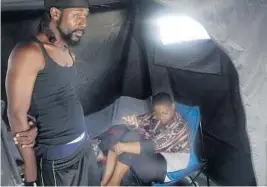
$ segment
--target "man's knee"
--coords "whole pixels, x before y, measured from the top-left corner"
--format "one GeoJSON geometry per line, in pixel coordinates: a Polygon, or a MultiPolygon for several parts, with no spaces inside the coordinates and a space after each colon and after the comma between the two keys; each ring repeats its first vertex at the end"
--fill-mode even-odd
{"type": "Polygon", "coordinates": [[[124,142],[131,142],[140,141],[141,139],[141,135],[138,133],[134,131],[130,131],[128,132],[124,135],[124,136],[121,141],[124,142]]]}
{"type": "Polygon", "coordinates": [[[165,159],[161,154],[157,153],[158,154],[148,155],[150,156],[146,155],[140,156],[136,162],[132,165],[132,167],[138,177],[139,178],[143,181],[147,183],[149,183],[153,181],[156,182],[163,182],[167,173],[167,163],[165,159]]]}
{"type": "Polygon", "coordinates": [[[130,167],[132,166],[134,162],[136,162],[138,155],[130,153],[121,153],[123,154],[119,155],[118,160],[119,161],[124,164],[130,167]]]}
{"type": "Polygon", "coordinates": [[[108,136],[116,137],[116,139],[120,139],[120,141],[129,130],[127,126],[125,125],[115,125],[111,127],[107,132],[108,136]]]}
{"type": "Polygon", "coordinates": [[[113,146],[117,143],[122,140],[124,136],[129,130],[127,126],[125,125],[117,125],[110,127],[108,130],[101,134],[101,135],[97,138],[101,140],[101,144],[100,142],[99,146],[105,154],[107,151],[113,149],[113,146]]]}
{"type": "MultiPolygon", "coordinates": [[[[134,154],[130,153],[123,153],[119,156],[118,160],[122,163],[128,166],[132,166],[133,164],[137,159],[139,155],[134,154]]],[[[133,142],[140,141],[141,139],[141,137],[139,133],[132,131],[130,131],[126,133],[122,139],[121,142],[133,142]]]]}

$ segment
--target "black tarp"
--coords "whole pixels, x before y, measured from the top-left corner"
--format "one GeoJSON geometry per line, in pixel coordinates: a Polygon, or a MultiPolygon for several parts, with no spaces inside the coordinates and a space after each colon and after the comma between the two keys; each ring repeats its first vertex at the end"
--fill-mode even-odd
{"type": "MultiPolygon", "coordinates": [[[[171,88],[175,100],[191,105],[196,105],[200,106],[202,117],[202,122],[204,133],[204,139],[206,155],[209,161],[208,172],[211,177],[219,184],[224,185],[255,185],[256,181],[253,169],[251,157],[251,152],[247,135],[244,108],[242,104],[239,88],[239,81],[237,72],[232,62],[222,50],[217,47],[209,56],[213,56],[215,52],[220,57],[208,63],[207,66],[199,66],[203,59],[201,54],[199,63],[191,63],[187,68],[180,61],[184,62],[184,56],[177,54],[175,50],[178,50],[184,47],[173,45],[171,51],[166,52],[164,57],[169,60],[168,56],[176,56],[176,68],[172,68],[167,62],[167,75],[170,80],[171,88]]],[[[167,47],[159,43],[154,25],[148,23],[151,23],[151,18],[156,18],[160,16],[168,15],[168,9],[150,1],[139,1],[136,7],[140,12],[138,21],[139,29],[139,33],[142,33],[139,39],[144,43],[147,56],[147,60],[151,66],[155,65],[164,65],[164,60],[161,54],[167,47]],[[159,52],[156,50],[158,47],[161,51],[159,52]]],[[[196,46],[193,41],[190,45],[196,46]]],[[[203,47],[209,50],[204,43],[203,47]]],[[[187,59],[190,63],[191,56],[187,59]]],[[[174,58],[171,62],[174,63],[174,58]]]]}
{"type": "MultiPolygon", "coordinates": [[[[81,45],[73,49],[76,53],[77,63],[77,88],[86,116],[107,106],[120,96],[125,95],[141,99],[145,99],[157,90],[160,80],[169,79],[171,90],[175,99],[186,104],[199,105],[202,113],[202,121],[204,129],[204,135],[206,155],[209,160],[209,175],[220,185],[256,185],[251,159],[251,153],[245,126],[245,115],[240,97],[238,75],[230,59],[217,47],[211,55],[220,56],[220,58],[212,58],[203,69],[200,65],[207,61],[198,62],[194,57],[195,63],[188,65],[184,64],[177,66],[179,58],[175,52],[180,47],[173,45],[171,50],[167,51],[169,55],[165,54],[168,47],[163,46],[156,40],[157,30],[150,25],[148,20],[154,19],[154,15],[164,15],[169,10],[150,1],[135,1],[122,9],[94,12],[89,16],[87,29],[81,45]],[[162,67],[165,61],[169,63],[165,73],[159,72],[159,76],[151,76],[158,65],[162,67]],[[177,65],[173,66],[176,57],[177,65]],[[168,56],[173,58],[168,60],[168,56]]],[[[6,100],[4,85],[8,57],[16,42],[27,37],[35,32],[42,11],[24,11],[20,12],[10,12],[2,13],[2,27],[1,86],[2,92],[1,99],[6,100]]]]}

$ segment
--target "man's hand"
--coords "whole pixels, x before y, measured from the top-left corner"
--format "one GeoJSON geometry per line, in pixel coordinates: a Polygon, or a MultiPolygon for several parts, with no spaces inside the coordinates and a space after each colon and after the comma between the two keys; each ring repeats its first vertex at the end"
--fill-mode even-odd
{"type": "Polygon", "coordinates": [[[29,124],[31,127],[29,130],[20,132],[16,134],[16,137],[15,135],[14,140],[15,144],[20,145],[21,145],[22,148],[30,147],[34,147],[35,143],[35,139],[37,135],[37,129],[33,121],[29,121],[29,124]]]}
{"type": "Polygon", "coordinates": [[[136,127],[138,127],[138,123],[137,116],[135,115],[129,115],[131,116],[122,117],[122,119],[126,121],[128,124],[128,125],[132,125],[136,127]]]}

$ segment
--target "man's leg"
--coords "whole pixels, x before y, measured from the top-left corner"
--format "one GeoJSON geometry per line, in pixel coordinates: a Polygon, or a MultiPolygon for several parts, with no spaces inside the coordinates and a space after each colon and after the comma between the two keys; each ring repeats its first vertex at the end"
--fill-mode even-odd
{"type": "Polygon", "coordinates": [[[116,163],[117,161],[117,155],[112,149],[116,143],[117,143],[122,140],[124,136],[129,130],[126,125],[118,125],[111,127],[109,130],[101,135],[102,149],[106,150],[106,147],[108,147],[108,151],[107,162],[102,179],[101,184],[105,186],[108,183],[114,172],[116,163]],[[107,144],[106,146],[102,144],[107,144]]]}
{"type": "Polygon", "coordinates": [[[165,159],[161,154],[157,153],[158,154],[142,155],[137,155],[125,153],[119,157],[119,161],[117,161],[117,162],[114,173],[109,183],[108,182],[108,186],[118,186],[120,185],[122,180],[127,173],[131,166],[133,170],[140,180],[148,184],[154,182],[161,182],[159,183],[163,183],[167,173],[167,164],[165,159]]]}
{"type": "Polygon", "coordinates": [[[107,163],[104,171],[103,177],[101,183],[102,186],[108,185],[107,184],[112,176],[116,165],[117,159],[117,155],[114,151],[110,150],[108,153],[107,159],[107,163]]]}
{"type": "MultiPolygon", "coordinates": [[[[115,169],[114,173],[109,183],[108,182],[108,186],[118,186],[120,185],[123,178],[125,176],[129,169],[131,167],[140,180],[141,180],[146,183],[157,182],[164,182],[165,177],[167,173],[167,164],[165,158],[160,154],[159,153],[155,154],[141,154],[141,155],[126,153],[124,153],[119,156],[115,169]]],[[[130,132],[126,133],[122,141],[127,142],[142,141],[142,136],[136,132],[130,132]]]]}
{"type": "Polygon", "coordinates": [[[120,186],[122,180],[128,171],[129,170],[129,166],[119,161],[117,161],[114,173],[113,174],[111,179],[107,185],[108,186],[120,186]]]}
{"type": "MultiPolygon", "coordinates": [[[[123,178],[125,176],[129,169],[134,163],[137,159],[138,159],[139,155],[128,153],[122,153],[119,157],[115,167],[115,169],[111,179],[110,180],[108,184],[108,186],[118,186],[120,185],[123,178]]],[[[124,136],[121,141],[124,142],[133,142],[140,141],[141,139],[141,137],[137,132],[129,131],[124,136]]]]}

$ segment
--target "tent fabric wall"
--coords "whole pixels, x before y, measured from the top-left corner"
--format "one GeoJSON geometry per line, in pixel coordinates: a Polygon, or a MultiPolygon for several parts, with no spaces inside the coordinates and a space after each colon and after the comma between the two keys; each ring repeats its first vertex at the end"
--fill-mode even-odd
{"type": "Polygon", "coordinates": [[[97,111],[110,104],[121,95],[123,80],[125,80],[120,78],[124,75],[125,64],[124,62],[127,57],[127,53],[123,52],[128,48],[129,42],[128,43],[129,34],[130,20],[127,11],[118,10],[120,11],[98,13],[90,15],[87,23],[88,26],[83,37],[81,45],[77,45],[74,49],[77,59],[77,89],[79,92],[85,114],[89,114],[97,111]]]}
{"type": "MultiPolygon", "coordinates": [[[[78,58],[77,69],[77,87],[86,115],[95,112],[108,105],[121,95],[127,95],[142,99],[147,97],[151,94],[150,83],[154,94],[155,93],[169,88],[160,77],[167,74],[175,77],[172,69],[168,69],[153,65],[154,50],[150,45],[150,41],[145,42],[141,36],[140,24],[131,25],[130,18],[126,11],[121,10],[92,14],[88,20],[88,28],[86,32],[87,39],[83,41],[81,45],[74,49],[78,58]],[[162,80],[159,87],[156,82],[162,80]],[[128,33],[133,30],[132,34],[128,33]]],[[[196,7],[192,7],[193,4],[187,5],[188,1],[178,1],[182,3],[187,2],[182,6],[184,11],[188,11],[194,17],[200,20],[215,39],[216,43],[221,43],[222,49],[226,51],[234,61],[241,80],[240,85],[244,104],[246,108],[247,127],[253,152],[254,167],[257,174],[258,184],[264,185],[266,180],[266,147],[263,147],[262,140],[266,135],[266,116],[261,115],[267,103],[266,97],[263,97],[263,93],[266,93],[266,59],[266,38],[258,38],[258,36],[263,36],[266,24],[266,10],[265,6],[260,6],[260,2],[250,1],[243,1],[237,5],[233,1],[226,3],[223,1],[210,1],[206,0],[203,4],[202,10],[198,3],[196,7]],[[241,31],[237,29],[239,25],[235,23],[241,24],[241,31]],[[246,28],[248,24],[253,24],[253,26],[246,28]],[[244,10],[248,15],[240,13],[244,10]],[[218,7],[224,8],[222,12],[218,7]],[[249,2],[252,5],[247,8],[249,2]],[[231,10],[233,6],[238,8],[231,10]],[[217,8],[215,13],[213,8],[217,8]],[[249,22],[253,18],[254,22],[249,22]],[[242,35],[236,31],[242,32],[242,35]],[[229,16],[233,16],[232,20],[229,16]],[[229,35],[233,35],[231,39],[229,35]]],[[[2,59],[1,82],[2,94],[1,99],[6,100],[4,90],[4,80],[6,69],[7,60],[11,50],[18,41],[34,33],[39,20],[39,13],[30,15],[24,17],[16,12],[16,16],[12,13],[2,14],[2,59]],[[3,21],[7,16],[9,20],[3,21]]],[[[222,170],[224,163],[220,161],[219,165],[222,170]]],[[[224,173],[230,172],[227,169],[219,172],[224,173]]],[[[231,156],[238,159],[238,153],[231,156]]],[[[221,159],[217,157],[217,162],[221,159]]],[[[221,176],[221,180],[226,180],[221,176]]]]}
{"type": "MultiPolygon", "coordinates": [[[[164,63],[158,63],[158,60],[164,61],[163,57],[159,58],[155,49],[158,44],[155,38],[157,34],[150,21],[161,7],[157,4],[140,1],[136,6],[139,11],[136,15],[136,26],[139,27],[138,33],[143,33],[142,36],[133,34],[140,45],[144,45],[150,74],[152,90],[153,94],[162,91],[173,93],[174,98],[180,102],[185,102],[186,104],[199,105],[201,109],[203,118],[202,118],[205,135],[205,142],[208,148],[207,155],[209,159],[209,175],[217,182],[222,185],[256,185],[255,178],[251,160],[250,148],[245,127],[243,108],[238,87],[239,86],[238,77],[234,67],[232,63],[224,52],[219,49],[215,50],[218,54],[220,58],[216,59],[211,63],[218,64],[222,72],[217,75],[206,73],[199,73],[199,70],[203,72],[201,68],[192,73],[188,69],[180,70],[172,68],[163,68],[164,63]],[[233,173],[228,172],[232,169],[233,173]],[[235,168],[231,167],[235,164],[235,168]],[[161,66],[155,65],[160,64],[161,66]]],[[[177,63],[180,61],[177,58],[177,63]]],[[[168,60],[167,56],[164,57],[168,60]]]]}
{"type": "Polygon", "coordinates": [[[160,44],[156,45],[155,50],[155,59],[154,64],[172,68],[179,69],[201,73],[205,73],[221,75],[221,68],[219,50],[212,40],[205,40],[203,41],[195,41],[168,45],[164,45],[160,44]],[[214,64],[214,61],[219,62],[214,64]],[[179,63],[176,62],[179,61],[179,63]]]}
{"type": "Polygon", "coordinates": [[[249,138],[252,151],[253,164],[257,179],[258,185],[267,185],[267,122],[266,110],[267,102],[266,94],[267,90],[267,51],[266,47],[267,39],[266,35],[267,29],[267,1],[261,1],[245,0],[233,1],[229,0],[223,1],[204,0],[202,1],[193,0],[189,1],[183,0],[179,1],[173,0],[154,0],[172,9],[172,12],[182,12],[200,21],[214,40],[231,58],[238,72],[240,79],[240,88],[243,103],[245,107],[246,119],[246,127],[249,138]]]}

